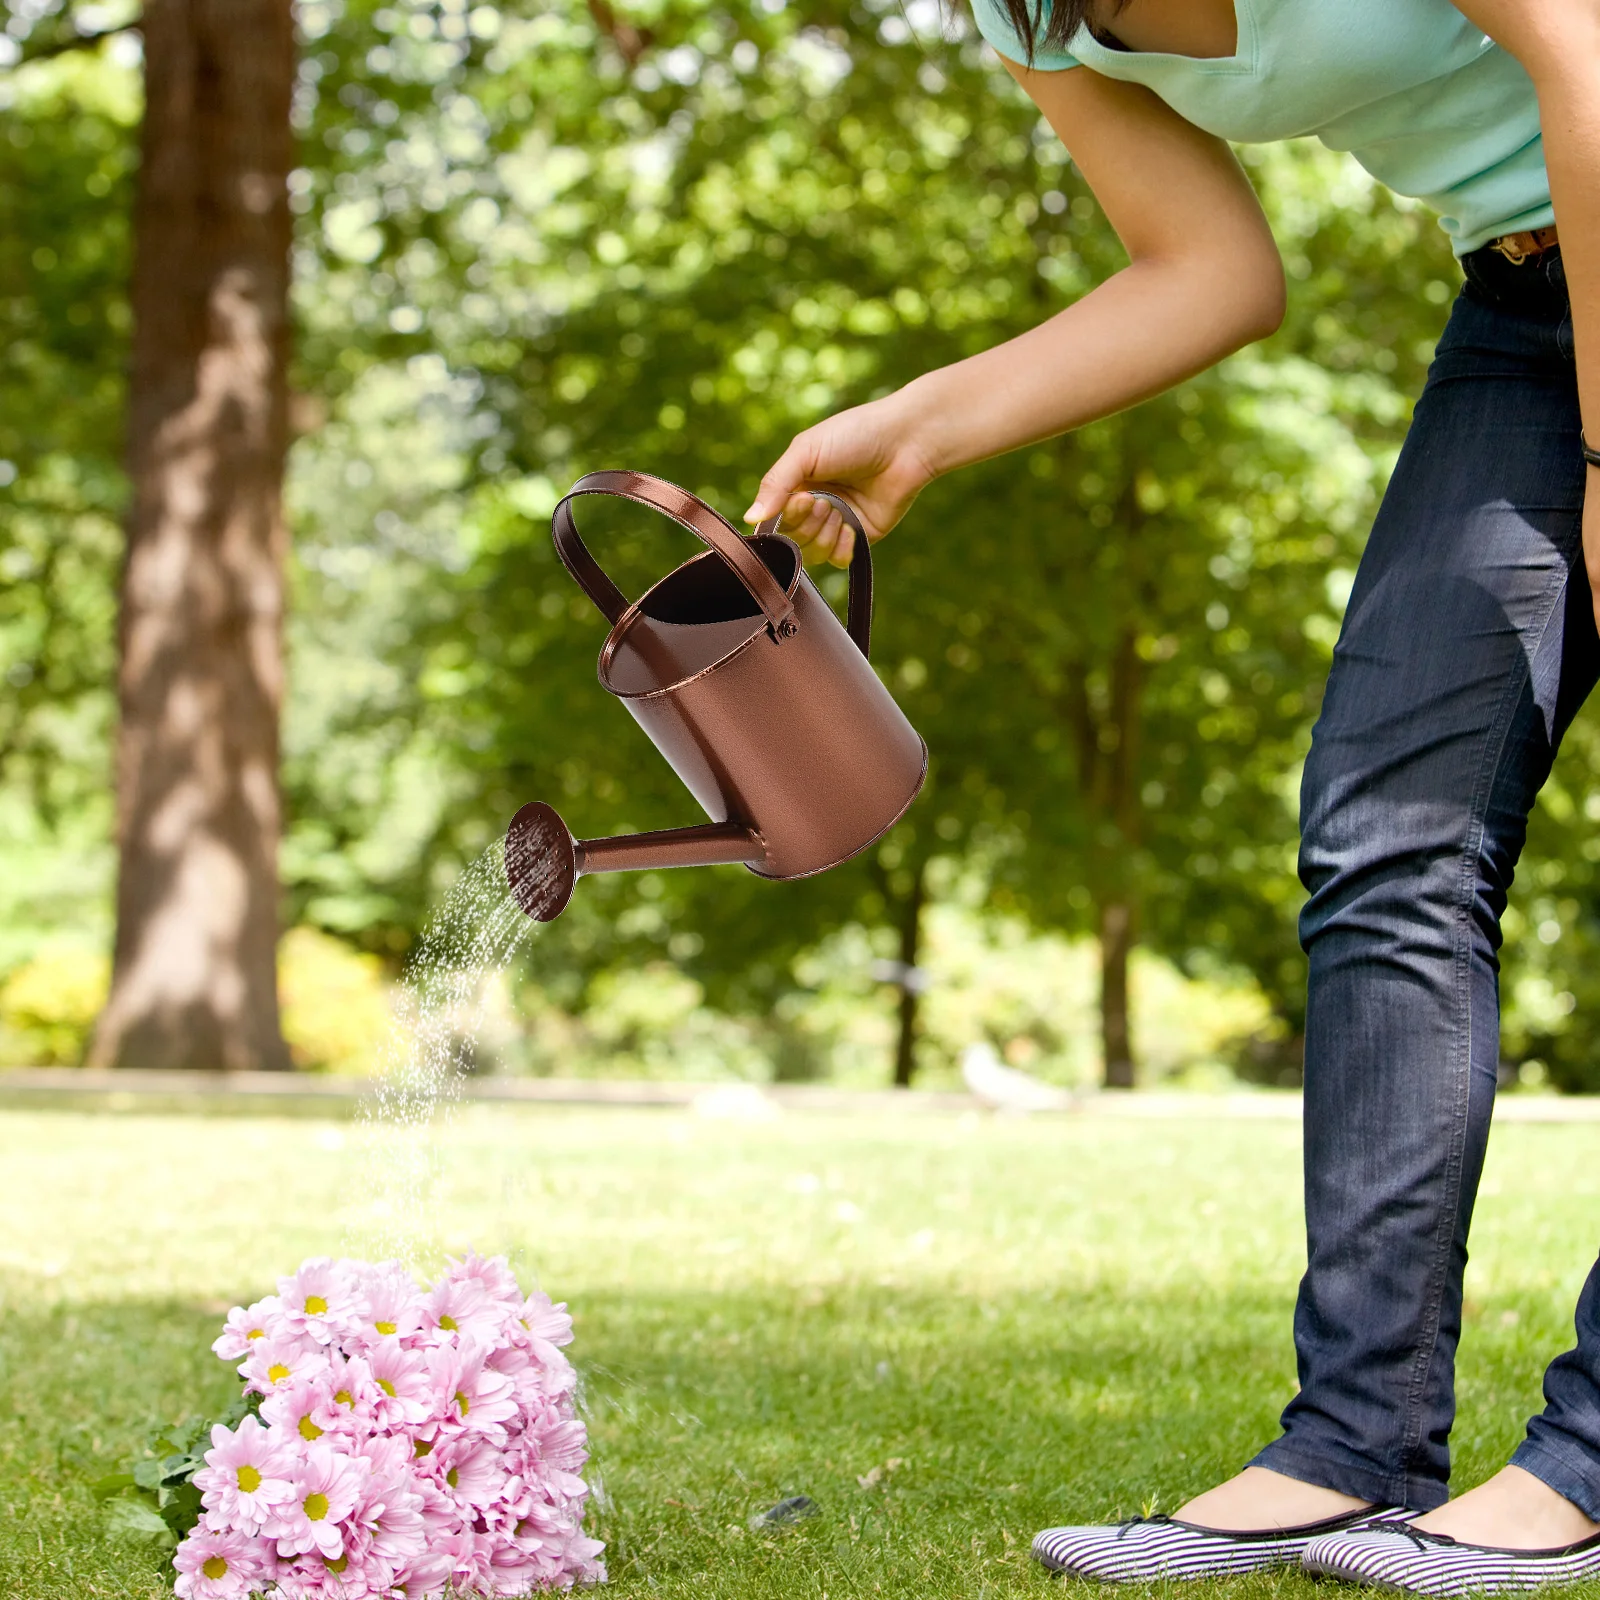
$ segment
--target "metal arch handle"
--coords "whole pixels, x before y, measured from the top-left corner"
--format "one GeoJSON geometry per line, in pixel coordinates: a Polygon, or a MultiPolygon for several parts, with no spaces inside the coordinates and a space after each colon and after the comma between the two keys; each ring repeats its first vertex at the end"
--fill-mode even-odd
{"type": "Polygon", "coordinates": [[[573,578],[613,625],[620,619],[630,603],[589,552],[578,533],[570,503],[583,495],[605,495],[629,500],[661,512],[697,536],[721,558],[749,592],[765,616],[773,637],[779,641],[797,631],[793,602],[744,537],[716,511],[688,491],[651,475],[624,470],[601,470],[582,476],[557,506],[552,517],[552,531],[556,552],[573,578]]]}

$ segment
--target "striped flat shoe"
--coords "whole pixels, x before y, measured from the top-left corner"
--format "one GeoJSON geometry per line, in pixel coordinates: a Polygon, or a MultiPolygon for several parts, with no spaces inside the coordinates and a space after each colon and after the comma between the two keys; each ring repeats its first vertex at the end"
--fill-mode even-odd
{"type": "Polygon", "coordinates": [[[1404,1525],[1358,1527],[1318,1538],[1301,1557],[1304,1570],[1311,1575],[1331,1577],[1369,1586],[1426,1595],[1451,1597],[1527,1590],[1554,1583],[1565,1583],[1600,1575],[1600,1533],[1561,1549],[1515,1550],[1473,1545],[1404,1525]]]}
{"type": "Polygon", "coordinates": [[[1032,1542],[1032,1555],[1051,1571],[1105,1582],[1205,1578],[1297,1565],[1308,1547],[1327,1536],[1386,1517],[1407,1515],[1404,1511],[1369,1508],[1292,1528],[1251,1531],[1226,1531],[1210,1529],[1162,1515],[1133,1519],[1120,1524],[1054,1528],[1039,1533],[1032,1542]]]}

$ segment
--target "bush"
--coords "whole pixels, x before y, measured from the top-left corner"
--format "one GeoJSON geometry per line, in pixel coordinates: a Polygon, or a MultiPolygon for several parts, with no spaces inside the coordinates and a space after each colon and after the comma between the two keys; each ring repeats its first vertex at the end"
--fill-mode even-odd
{"type": "Polygon", "coordinates": [[[66,945],[42,951],[10,974],[0,991],[0,1060],[12,1065],[75,1065],[82,1061],[96,1018],[104,1003],[109,987],[109,961],[102,953],[78,946],[66,945]]]}
{"type": "Polygon", "coordinates": [[[371,1074],[378,1071],[394,1024],[388,984],[379,958],[352,950],[348,945],[314,929],[301,926],[284,935],[279,947],[279,982],[283,1032],[297,1068],[343,1074],[371,1074]]]}

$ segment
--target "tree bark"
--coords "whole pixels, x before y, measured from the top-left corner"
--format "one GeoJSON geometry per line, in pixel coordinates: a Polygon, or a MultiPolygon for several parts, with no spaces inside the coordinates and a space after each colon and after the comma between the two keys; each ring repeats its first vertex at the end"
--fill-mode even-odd
{"type": "Polygon", "coordinates": [[[1101,1027],[1104,1067],[1103,1082],[1106,1089],[1132,1089],[1136,1080],[1129,1015],[1128,970],[1130,953],[1134,943],[1134,920],[1131,907],[1123,901],[1110,901],[1101,906],[1099,936],[1101,958],[1101,1027]]]}
{"type": "Polygon", "coordinates": [[[95,1065],[239,1069],[288,1067],[277,1004],[279,729],[286,536],[280,495],[287,440],[290,112],[295,63],[291,0],[146,0],[142,16],[146,91],[131,297],[135,323],[128,421],[128,458],[133,490],[121,598],[117,768],[119,873],[112,991],[89,1055],[95,1065]]]}
{"type": "Polygon", "coordinates": [[[898,1034],[893,1081],[895,1088],[910,1088],[915,1070],[915,1051],[921,985],[916,967],[920,948],[920,920],[925,894],[925,865],[918,862],[909,895],[902,909],[899,957],[901,969],[898,1034]]]}

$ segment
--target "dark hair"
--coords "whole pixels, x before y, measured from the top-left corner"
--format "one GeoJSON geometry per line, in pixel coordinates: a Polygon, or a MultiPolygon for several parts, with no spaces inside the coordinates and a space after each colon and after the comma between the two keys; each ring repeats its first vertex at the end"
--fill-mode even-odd
{"type": "MultiPolygon", "coordinates": [[[[1080,27],[1087,25],[1094,0],[1002,0],[1009,18],[1025,48],[1030,66],[1039,47],[1066,50],[1080,27]]],[[[1112,0],[1111,10],[1120,11],[1127,0],[1112,0]]]]}

